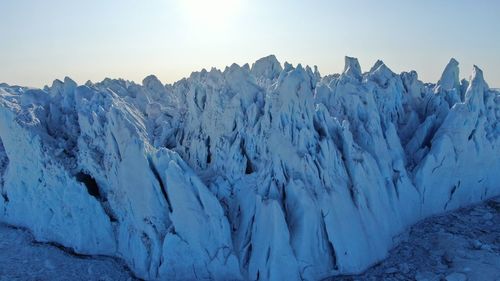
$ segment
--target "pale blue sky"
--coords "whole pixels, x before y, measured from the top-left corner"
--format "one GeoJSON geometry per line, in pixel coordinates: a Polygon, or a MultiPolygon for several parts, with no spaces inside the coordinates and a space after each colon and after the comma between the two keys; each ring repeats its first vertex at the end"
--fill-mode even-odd
{"type": "Polygon", "coordinates": [[[413,69],[418,71],[421,79],[427,82],[436,82],[449,57],[456,57],[461,62],[461,77],[469,77],[473,64],[479,65],[484,71],[490,86],[500,87],[500,1],[496,0],[316,0],[84,0],[0,0],[0,82],[36,86],[50,84],[53,79],[69,76],[81,84],[87,80],[99,81],[106,77],[127,79],[139,82],[148,74],[156,74],[164,83],[173,82],[188,75],[193,71],[214,66],[221,68],[234,62],[243,64],[274,53],[281,62],[301,63],[318,66],[322,74],[342,72],[344,55],[359,57],[363,70],[368,70],[379,57],[396,72],[413,69]]]}

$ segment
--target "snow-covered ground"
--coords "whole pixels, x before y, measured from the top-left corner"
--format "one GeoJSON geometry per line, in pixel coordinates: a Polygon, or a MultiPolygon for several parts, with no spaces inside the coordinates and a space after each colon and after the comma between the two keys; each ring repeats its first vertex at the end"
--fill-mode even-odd
{"type": "MultiPolygon", "coordinates": [[[[364,274],[357,276],[334,277],[326,280],[337,281],[405,280],[430,281],[439,280],[454,281],[467,280],[471,281],[500,280],[500,197],[482,204],[424,220],[400,236],[400,244],[391,251],[387,259],[369,270],[364,274]]],[[[77,256],[61,250],[55,246],[34,242],[32,236],[25,230],[0,225],[0,280],[135,280],[128,272],[121,263],[110,258],[77,256]]]]}
{"type": "Polygon", "coordinates": [[[74,254],[53,245],[35,242],[32,235],[26,230],[12,227],[0,224],[0,281],[12,281],[17,280],[21,281],[32,280],[77,280],[124,281],[133,279],[123,264],[111,258],[102,257],[80,256],[74,254]]]}
{"type": "Polygon", "coordinates": [[[331,280],[341,281],[398,280],[437,281],[441,280],[452,281],[500,281],[500,197],[484,203],[470,208],[466,208],[450,213],[426,219],[412,227],[409,231],[400,236],[401,242],[396,248],[391,251],[389,257],[381,263],[370,269],[364,275],[332,278],[331,280]]]}

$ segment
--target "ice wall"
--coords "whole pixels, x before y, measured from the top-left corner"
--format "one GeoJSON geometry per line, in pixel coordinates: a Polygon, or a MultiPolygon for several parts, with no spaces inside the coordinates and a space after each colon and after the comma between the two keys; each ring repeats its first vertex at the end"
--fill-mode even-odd
{"type": "Polygon", "coordinates": [[[273,55],[249,65],[233,65],[223,70],[200,71],[172,85],[164,85],[154,76],[146,77],[141,85],[129,81],[108,79],[96,84],[90,82],[80,86],[68,78],[42,90],[0,85],[0,221],[30,228],[38,240],[56,242],[83,254],[116,256],[124,259],[137,276],[146,279],[182,280],[197,279],[224,280],[317,280],[339,274],[358,273],[385,257],[394,244],[394,238],[408,226],[425,217],[500,195],[500,93],[489,88],[480,69],[475,66],[470,81],[459,81],[458,62],[452,59],[437,84],[422,84],[415,72],[394,73],[380,60],[365,74],[355,58],[347,58],[343,74],[321,76],[316,68],[280,64],[273,55]]]}

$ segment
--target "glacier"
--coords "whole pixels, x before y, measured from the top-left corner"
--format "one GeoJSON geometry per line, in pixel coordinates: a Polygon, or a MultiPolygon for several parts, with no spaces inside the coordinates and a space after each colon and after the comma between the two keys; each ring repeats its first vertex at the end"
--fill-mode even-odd
{"type": "Polygon", "coordinates": [[[396,74],[380,60],[367,72],[363,72],[357,59],[346,56],[344,73],[324,76],[315,68],[282,64],[272,55],[248,65],[232,65],[223,70],[203,70],[173,84],[164,85],[154,76],[146,77],[140,85],[130,81],[106,79],[101,82],[79,85],[67,77],[41,89],[0,84],[0,222],[29,229],[37,240],[59,244],[79,254],[113,256],[124,260],[137,277],[151,280],[319,280],[333,276],[360,273],[383,259],[398,242],[398,235],[421,219],[491,198],[500,194],[500,91],[489,88],[480,69],[475,65],[470,80],[460,80],[459,63],[452,58],[437,83],[422,83],[415,71],[396,74]]]}

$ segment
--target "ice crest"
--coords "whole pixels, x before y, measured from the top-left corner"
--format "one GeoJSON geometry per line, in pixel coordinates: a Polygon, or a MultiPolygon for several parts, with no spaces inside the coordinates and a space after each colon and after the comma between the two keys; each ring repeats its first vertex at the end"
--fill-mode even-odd
{"type": "Polygon", "coordinates": [[[442,75],[438,83],[439,86],[446,90],[455,89],[459,89],[460,87],[459,72],[459,62],[453,58],[450,60],[442,74],[442,75]]]}
{"type": "Polygon", "coordinates": [[[361,79],[362,74],[360,65],[357,58],[350,57],[346,56],[345,59],[345,64],[343,74],[346,76],[352,77],[357,79],[361,79]]]}
{"type": "Polygon", "coordinates": [[[252,65],[251,70],[254,76],[259,77],[264,77],[271,80],[277,78],[277,77],[282,70],[282,66],[274,55],[270,55],[270,56],[265,57],[258,60],[252,65]]]}

